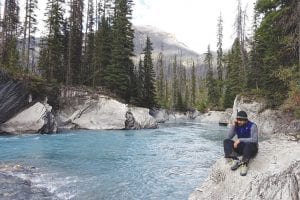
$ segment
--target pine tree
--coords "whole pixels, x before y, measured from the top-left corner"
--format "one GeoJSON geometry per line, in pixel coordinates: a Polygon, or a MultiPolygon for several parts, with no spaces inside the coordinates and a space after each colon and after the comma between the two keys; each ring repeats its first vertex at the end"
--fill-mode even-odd
{"type": "Polygon", "coordinates": [[[223,43],[223,21],[221,13],[218,20],[218,26],[217,24],[218,29],[217,34],[217,62],[218,80],[221,82],[223,78],[223,51],[222,47],[223,43]]]}
{"type": "Polygon", "coordinates": [[[196,104],[196,74],[195,65],[193,61],[192,66],[191,82],[191,105],[193,108],[196,104]]]}
{"type": "Polygon", "coordinates": [[[241,63],[242,69],[241,74],[243,78],[243,86],[246,86],[247,80],[247,72],[248,68],[247,66],[248,62],[248,58],[247,54],[245,41],[246,39],[246,29],[245,31],[246,23],[246,12],[242,10],[241,0],[237,0],[238,2],[237,10],[237,14],[235,24],[236,32],[237,36],[236,37],[239,41],[241,54],[242,64],[241,63]]]}
{"type": "Polygon", "coordinates": [[[248,81],[249,88],[254,88],[266,97],[270,106],[278,106],[285,100],[288,94],[290,83],[294,81],[298,82],[299,78],[293,75],[296,73],[295,67],[298,63],[297,53],[299,37],[298,33],[299,31],[299,22],[300,16],[297,8],[298,2],[297,0],[285,1],[270,1],[262,0],[257,2],[255,8],[255,17],[261,21],[254,30],[255,32],[253,37],[251,53],[251,66],[249,75],[254,81],[248,81]],[[286,74],[290,74],[286,78],[286,74]]]}
{"type": "Polygon", "coordinates": [[[19,8],[18,1],[16,0],[5,0],[4,9],[4,16],[2,26],[3,37],[2,40],[2,50],[1,65],[6,68],[10,70],[16,71],[18,70],[19,62],[18,63],[19,58],[19,54],[17,48],[17,44],[19,33],[19,8]]]}
{"type": "Polygon", "coordinates": [[[71,0],[70,5],[71,8],[69,20],[70,31],[69,34],[69,42],[68,47],[69,45],[68,68],[70,70],[68,75],[70,78],[67,83],[68,84],[81,84],[83,81],[82,75],[83,71],[82,60],[82,54],[83,32],[82,34],[83,26],[83,9],[84,5],[82,0],[71,0]]]}
{"type": "Polygon", "coordinates": [[[185,96],[184,101],[184,109],[187,109],[190,105],[190,97],[189,88],[189,84],[187,79],[186,68],[183,68],[183,83],[185,87],[184,89],[185,93],[184,98],[185,96]]]}
{"type": "Polygon", "coordinates": [[[63,5],[65,0],[49,0],[47,4],[47,11],[46,15],[47,17],[46,23],[47,31],[47,36],[43,39],[40,47],[41,49],[39,59],[39,67],[43,72],[44,77],[49,81],[56,81],[60,83],[65,82],[65,75],[66,73],[64,68],[66,63],[64,61],[64,45],[65,47],[63,31],[64,25],[64,17],[63,19],[64,12],[63,5]]]}
{"type": "Polygon", "coordinates": [[[109,23],[109,18],[106,18],[104,14],[101,18],[101,22],[98,24],[99,29],[96,33],[95,37],[94,66],[94,76],[93,74],[94,80],[94,85],[109,86],[110,78],[109,69],[107,68],[111,65],[112,57],[112,38],[111,34],[112,34],[111,26],[109,23]]]}
{"type": "Polygon", "coordinates": [[[115,14],[113,19],[112,34],[113,38],[112,43],[112,54],[111,65],[108,67],[107,72],[106,80],[108,88],[109,88],[122,98],[129,102],[131,97],[132,88],[131,87],[133,83],[134,79],[134,67],[133,62],[130,58],[133,56],[134,46],[133,44],[134,32],[132,28],[132,24],[130,20],[132,15],[132,9],[131,11],[132,4],[132,0],[115,0],[115,14]]]}
{"type": "Polygon", "coordinates": [[[146,40],[146,46],[143,53],[144,53],[144,93],[144,105],[149,108],[151,108],[156,105],[156,101],[155,99],[156,95],[155,88],[155,73],[153,68],[152,51],[153,50],[151,41],[149,37],[147,37],[146,40]]]}
{"type": "Polygon", "coordinates": [[[164,99],[164,105],[166,108],[170,108],[170,99],[169,88],[169,84],[167,79],[165,79],[165,84],[164,99]]]}
{"type": "Polygon", "coordinates": [[[164,100],[164,73],[163,54],[161,51],[158,56],[157,67],[157,71],[158,75],[157,78],[157,98],[158,100],[161,105],[164,100]]]}
{"type": "Polygon", "coordinates": [[[172,85],[172,107],[175,109],[178,104],[178,87],[177,70],[177,58],[176,56],[174,57],[173,68],[172,85]]]}
{"type": "Polygon", "coordinates": [[[94,78],[93,74],[95,70],[93,61],[94,55],[95,45],[94,20],[94,7],[93,0],[88,0],[87,17],[86,24],[85,41],[84,46],[83,65],[83,73],[82,75],[83,79],[82,83],[86,85],[94,86],[94,78]]]}
{"type": "Polygon", "coordinates": [[[218,27],[217,36],[217,65],[218,79],[217,83],[218,87],[218,95],[216,98],[220,99],[223,93],[224,84],[223,81],[223,51],[222,47],[223,43],[223,21],[221,13],[218,20],[218,22],[217,29],[218,27]]]}
{"type": "Polygon", "coordinates": [[[141,57],[140,57],[139,61],[138,70],[138,81],[137,83],[139,88],[138,92],[137,99],[138,104],[142,106],[143,105],[143,101],[145,98],[145,74],[144,63],[141,57]]]}
{"type": "Polygon", "coordinates": [[[218,91],[217,82],[213,76],[212,59],[212,54],[210,50],[210,46],[208,46],[208,48],[207,52],[205,56],[205,61],[204,61],[208,68],[207,74],[206,77],[206,82],[208,90],[208,100],[210,104],[214,107],[218,105],[218,100],[219,102],[218,96],[219,98],[218,91]]]}
{"type": "Polygon", "coordinates": [[[37,0],[26,0],[25,17],[23,31],[23,39],[22,44],[23,42],[22,53],[22,64],[25,69],[29,71],[33,71],[34,70],[35,50],[35,35],[37,28],[37,21],[35,11],[37,8],[37,0]]]}
{"type": "Polygon", "coordinates": [[[241,48],[240,43],[238,39],[236,39],[233,45],[231,50],[228,55],[226,59],[227,61],[227,71],[226,82],[224,98],[224,103],[223,103],[225,108],[229,108],[233,106],[233,102],[236,96],[237,95],[241,93],[244,89],[246,89],[243,84],[243,74],[241,66],[242,66],[242,57],[240,49],[241,48]]]}

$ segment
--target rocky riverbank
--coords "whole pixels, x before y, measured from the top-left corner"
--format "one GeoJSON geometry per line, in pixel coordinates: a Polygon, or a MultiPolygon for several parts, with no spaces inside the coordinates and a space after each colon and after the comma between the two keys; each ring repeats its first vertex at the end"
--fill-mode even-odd
{"type": "Polygon", "coordinates": [[[288,113],[284,113],[279,110],[271,110],[266,108],[266,102],[262,99],[252,99],[249,97],[237,96],[234,102],[233,111],[229,121],[235,118],[237,111],[243,110],[247,112],[249,119],[258,125],[259,134],[269,138],[269,139],[259,142],[259,151],[256,157],[250,162],[247,177],[241,177],[238,171],[231,171],[229,166],[223,158],[218,159],[211,169],[209,177],[190,195],[189,200],[216,200],[231,199],[231,200],[246,199],[253,200],[251,199],[296,200],[300,199],[300,146],[299,142],[300,138],[300,121],[292,118],[288,113]]]}
{"type": "Polygon", "coordinates": [[[33,83],[40,86],[31,90],[26,81],[15,80],[4,71],[0,69],[0,133],[12,134],[33,133],[55,133],[59,130],[70,129],[90,129],[94,130],[113,129],[137,129],[158,128],[157,122],[149,113],[149,109],[138,107],[128,105],[94,90],[79,87],[75,88],[70,87],[52,88],[39,83],[33,83]],[[51,108],[55,105],[55,109],[51,108]],[[48,104],[48,99],[51,100],[48,104]],[[51,90],[46,92],[45,90],[51,90]]]}
{"type": "Polygon", "coordinates": [[[56,200],[60,199],[46,189],[47,188],[37,187],[34,183],[33,185],[32,181],[28,178],[34,176],[35,168],[30,168],[19,165],[8,165],[0,164],[0,200],[22,200],[26,199],[35,200],[56,200]]]}
{"type": "Polygon", "coordinates": [[[205,182],[200,186],[190,195],[189,200],[219,200],[230,199],[232,200],[245,199],[254,200],[252,199],[292,200],[296,200],[300,198],[300,156],[300,146],[299,142],[289,140],[287,136],[278,135],[264,141],[259,144],[259,154],[253,159],[249,165],[249,170],[247,176],[241,177],[238,170],[236,171],[231,171],[229,166],[226,162],[224,158],[220,158],[213,166],[209,176],[205,182]]]}

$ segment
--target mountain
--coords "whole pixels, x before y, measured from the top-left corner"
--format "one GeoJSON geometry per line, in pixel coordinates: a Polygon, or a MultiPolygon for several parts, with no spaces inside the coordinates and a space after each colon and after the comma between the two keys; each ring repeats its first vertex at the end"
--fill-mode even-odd
{"type": "Polygon", "coordinates": [[[200,76],[204,76],[206,73],[206,68],[203,63],[204,58],[204,54],[200,54],[190,49],[183,43],[177,40],[175,35],[166,32],[152,26],[134,26],[135,34],[134,42],[135,48],[135,64],[137,64],[145,46],[146,38],[148,35],[151,41],[153,49],[152,53],[154,62],[154,66],[156,66],[157,57],[160,52],[162,52],[164,57],[165,65],[169,69],[174,61],[175,54],[177,58],[177,62],[179,64],[181,59],[181,64],[187,68],[191,68],[193,62],[194,62],[197,70],[197,74],[200,76]]]}

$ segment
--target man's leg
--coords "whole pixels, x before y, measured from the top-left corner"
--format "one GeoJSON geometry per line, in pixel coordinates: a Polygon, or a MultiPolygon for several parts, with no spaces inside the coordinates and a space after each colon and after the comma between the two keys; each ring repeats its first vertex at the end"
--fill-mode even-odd
{"type": "MultiPolygon", "coordinates": [[[[243,150],[245,145],[245,143],[241,142],[237,145],[237,148],[233,148],[233,151],[237,153],[238,155],[242,155],[243,154],[243,150]]],[[[239,168],[241,164],[241,161],[236,157],[232,159],[235,159],[232,165],[231,166],[231,170],[235,170],[239,168]]]]}
{"type": "Polygon", "coordinates": [[[242,163],[240,174],[242,176],[246,176],[248,169],[248,165],[250,158],[254,157],[256,154],[258,150],[257,145],[256,143],[245,143],[245,145],[243,151],[243,156],[242,161],[241,165],[242,163]]]}
{"type": "Polygon", "coordinates": [[[223,157],[228,158],[232,158],[233,147],[234,141],[230,139],[225,139],[223,142],[224,152],[225,156],[223,157]]]}
{"type": "Polygon", "coordinates": [[[243,150],[243,155],[242,162],[246,164],[248,164],[249,160],[255,156],[258,151],[257,144],[255,143],[245,143],[243,150]]]}

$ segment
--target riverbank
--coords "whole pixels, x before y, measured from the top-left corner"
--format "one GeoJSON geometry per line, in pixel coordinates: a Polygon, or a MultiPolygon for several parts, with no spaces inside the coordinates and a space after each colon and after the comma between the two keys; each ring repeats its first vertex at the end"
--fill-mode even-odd
{"type": "Polygon", "coordinates": [[[259,154],[249,163],[249,170],[247,176],[241,177],[238,170],[236,171],[231,171],[229,166],[223,158],[218,159],[214,165],[212,166],[210,174],[204,183],[200,186],[190,195],[189,200],[195,200],[212,199],[216,200],[231,199],[231,200],[246,199],[250,200],[255,199],[290,200],[299,199],[300,195],[300,144],[296,141],[290,141],[288,137],[284,135],[276,135],[267,140],[259,143],[259,154]]]}

